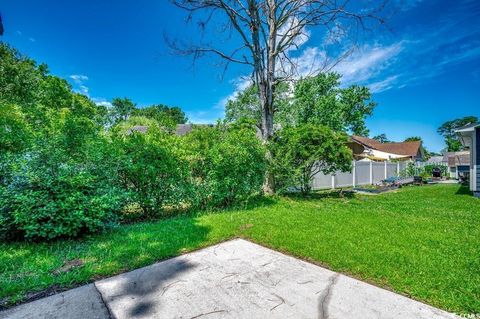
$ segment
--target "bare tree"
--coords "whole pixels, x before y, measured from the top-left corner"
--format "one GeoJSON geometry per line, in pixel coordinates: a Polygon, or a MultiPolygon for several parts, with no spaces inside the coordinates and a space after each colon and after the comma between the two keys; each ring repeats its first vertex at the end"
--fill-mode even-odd
{"type": "MultiPolygon", "coordinates": [[[[338,1],[334,0],[170,0],[177,6],[187,11],[191,20],[197,12],[198,24],[203,32],[211,24],[217,14],[223,15],[217,22],[221,21],[221,30],[228,34],[229,30],[234,32],[240,37],[241,42],[237,48],[230,52],[225,52],[213,45],[203,43],[192,45],[180,44],[176,41],[169,41],[170,46],[179,54],[193,55],[195,59],[209,53],[217,55],[223,59],[227,68],[230,63],[238,63],[252,66],[252,80],[258,89],[261,106],[261,132],[264,143],[268,143],[273,135],[275,106],[275,89],[279,82],[287,80],[295,74],[297,66],[295,60],[289,56],[289,52],[300,44],[306,36],[307,28],[322,27],[326,30],[337,30],[347,22],[350,27],[354,26],[356,30],[365,29],[367,20],[373,20],[383,22],[377,15],[383,8],[384,2],[373,8],[357,8],[356,12],[350,11],[347,7],[349,0],[338,1]]],[[[267,174],[264,185],[264,192],[269,193],[274,193],[274,183],[272,174],[267,174]]],[[[324,67],[333,65],[336,63],[325,63],[324,67]]],[[[266,154],[268,161],[271,154],[266,154]]],[[[347,54],[352,50],[346,49],[347,54]]],[[[340,59],[345,56],[340,54],[340,59]]]]}

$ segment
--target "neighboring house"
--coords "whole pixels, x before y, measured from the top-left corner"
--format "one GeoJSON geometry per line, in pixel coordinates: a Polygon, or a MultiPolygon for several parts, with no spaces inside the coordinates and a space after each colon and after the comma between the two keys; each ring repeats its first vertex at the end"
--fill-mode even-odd
{"type": "Polygon", "coordinates": [[[439,156],[432,156],[425,162],[428,164],[444,165],[446,166],[448,162],[445,158],[446,157],[441,155],[439,156]]]}
{"type": "Polygon", "coordinates": [[[422,149],[420,141],[398,142],[382,143],[376,140],[365,137],[355,135],[351,135],[351,143],[357,143],[363,147],[363,152],[354,152],[354,157],[358,160],[367,159],[377,161],[397,160],[404,161],[410,160],[417,161],[421,161],[424,155],[422,149]]]}
{"type": "Polygon", "coordinates": [[[212,124],[177,124],[175,132],[175,134],[179,136],[183,136],[189,133],[196,127],[213,127],[216,125],[212,124]]]}
{"type": "Polygon", "coordinates": [[[148,128],[148,126],[145,126],[137,125],[132,127],[127,130],[127,134],[129,135],[133,132],[137,132],[145,134],[147,132],[148,128]]]}
{"type": "Polygon", "coordinates": [[[470,172],[470,151],[461,151],[457,152],[446,152],[443,158],[447,164],[449,168],[449,173],[451,178],[455,178],[457,179],[462,175],[470,172]]]}
{"type": "Polygon", "coordinates": [[[470,152],[470,188],[473,192],[476,197],[480,197],[480,124],[469,124],[455,131],[460,136],[460,140],[465,147],[469,148],[470,152]]]}

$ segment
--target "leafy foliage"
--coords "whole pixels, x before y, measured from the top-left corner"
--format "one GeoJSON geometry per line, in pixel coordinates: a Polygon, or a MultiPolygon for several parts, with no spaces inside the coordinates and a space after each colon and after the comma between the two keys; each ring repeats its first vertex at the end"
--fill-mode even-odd
{"type": "Polygon", "coordinates": [[[163,127],[170,128],[174,128],[176,124],[182,124],[186,123],[188,119],[183,111],[178,107],[170,107],[162,104],[158,104],[143,108],[136,108],[132,113],[133,116],[141,116],[152,119],[156,121],[163,127]]]}
{"type": "Polygon", "coordinates": [[[458,137],[454,131],[459,128],[468,124],[472,124],[479,123],[477,116],[467,116],[465,117],[445,122],[437,130],[437,132],[444,137],[446,145],[446,151],[450,152],[461,151],[463,147],[458,137]]]}
{"type": "MultiPolygon", "coordinates": [[[[316,76],[308,77],[298,80],[292,88],[286,82],[278,85],[275,92],[275,107],[276,111],[275,122],[283,127],[300,125],[308,123],[327,126],[336,131],[349,131],[359,135],[366,135],[368,131],[365,124],[366,117],[372,115],[375,104],[371,99],[371,95],[367,87],[351,86],[347,88],[340,88],[340,75],[333,73],[321,73],[316,76]]],[[[260,110],[260,102],[256,87],[252,86],[238,93],[234,99],[228,101],[226,107],[226,120],[232,122],[245,118],[253,120],[260,126],[261,115],[260,110]]]]}
{"type": "Polygon", "coordinates": [[[377,135],[371,138],[378,141],[381,143],[390,143],[393,141],[390,141],[387,137],[385,133],[384,133],[377,135]]]}
{"type": "Polygon", "coordinates": [[[308,194],[311,190],[311,184],[313,176],[319,172],[326,174],[332,173],[338,170],[343,171],[347,171],[351,169],[352,151],[346,146],[347,138],[347,134],[336,132],[325,126],[310,124],[306,124],[298,127],[291,127],[281,130],[271,147],[273,158],[273,165],[272,169],[276,177],[277,186],[281,190],[286,191],[292,187],[298,187],[303,194],[308,194]]]}
{"type": "MultiPolygon", "coordinates": [[[[260,101],[257,86],[251,85],[245,89],[237,93],[235,98],[227,100],[225,111],[225,118],[227,122],[232,123],[243,120],[248,120],[253,122],[259,128],[261,127],[260,123],[262,118],[260,105],[260,101]]],[[[291,103],[290,89],[288,83],[281,82],[276,86],[275,95],[275,107],[279,113],[276,117],[276,123],[283,123],[282,118],[286,118],[289,103],[291,103]]]]}
{"type": "Polygon", "coordinates": [[[358,135],[366,135],[368,131],[365,125],[365,117],[371,115],[376,104],[370,100],[371,95],[367,87],[353,86],[344,89],[340,88],[340,75],[335,73],[321,73],[316,76],[304,78],[300,80],[295,84],[293,109],[295,115],[291,124],[296,125],[307,123],[326,126],[336,131],[350,131],[358,135]]]}
{"type": "Polygon", "coordinates": [[[86,129],[86,120],[75,119],[71,113],[67,112],[54,123],[52,131],[45,135],[37,138],[34,145],[25,153],[9,159],[14,163],[10,179],[4,182],[0,192],[0,213],[2,221],[2,234],[11,237],[24,237],[28,239],[49,239],[68,236],[77,236],[86,232],[93,232],[113,223],[116,219],[115,213],[122,207],[123,194],[116,185],[115,170],[107,162],[113,155],[107,142],[96,135],[94,131],[86,129]]]}
{"type": "Polygon", "coordinates": [[[247,200],[250,196],[260,193],[264,174],[266,169],[264,157],[265,152],[260,142],[255,135],[255,130],[247,126],[227,127],[223,126],[197,128],[184,138],[184,156],[187,160],[191,169],[191,174],[194,198],[194,205],[202,207],[211,206],[221,207],[247,200]]]}
{"type": "Polygon", "coordinates": [[[130,99],[125,97],[126,98],[114,98],[112,101],[112,108],[110,114],[112,123],[115,124],[119,123],[121,121],[126,121],[130,116],[136,108],[136,104],[130,99]]]}
{"type": "Polygon", "coordinates": [[[114,138],[115,144],[119,146],[121,153],[119,158],[120,162],[120,179],[125,190],[129,192],[131,201],[138,204],[142,208],[144,217],[150,218],[157,216],[162,210],[166,204],[178,204],[184,197],[184,182],[187,168],[181,160],[175,155],[175,143],[172,137],[161,132],[158,128],[150,127],[146,133],[142,133],[134,131],[124,135],[119,135],[114,138]]]}

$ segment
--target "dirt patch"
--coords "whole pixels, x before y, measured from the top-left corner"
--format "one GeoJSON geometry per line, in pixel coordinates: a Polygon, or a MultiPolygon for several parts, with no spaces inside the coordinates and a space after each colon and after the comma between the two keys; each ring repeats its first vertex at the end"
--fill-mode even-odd
{"type": "Polygon", "coordinates": [[[73,259],[75,260],[66,261],[61,267],[57,269],[52,272],[54,275],[58,275],[71,271],[72,269],[82,267],[84,264],[83,260],[79,259],[73,259]]]}

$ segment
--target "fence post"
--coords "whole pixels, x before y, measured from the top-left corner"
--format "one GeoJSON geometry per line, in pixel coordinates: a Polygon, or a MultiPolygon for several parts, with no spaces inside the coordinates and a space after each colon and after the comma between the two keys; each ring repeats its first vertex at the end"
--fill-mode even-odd
{"type": "Polygon", "coordinates": [[[397,177],[401,176],[400,175],[400,162],[397,162],[397,177]]]}
{"type": "Polygon", "coordinates": [[[384,179],[387,179],[387,161],[385,161],[384,164],[384,179]]]}
{"type": "Polygon", "coordinates": [[[369,169],[370,185],[373,185],[373,162],[371,161],[369,162],[370,166],[369,164],[369,169]]]}
{"type": "Polygon", "coordinates": [[[332,174],[331,177],[331,188],[334,189],[335,189],[335,175],[332,174]]]}
{"type": "Polygon", "coordinates": [[[352,172],[353,178],[351,179],[353,179],[352,183],[354,188],[356,185],[356,162],[354,159],[353,163],[353,167],[352,172]]]}

